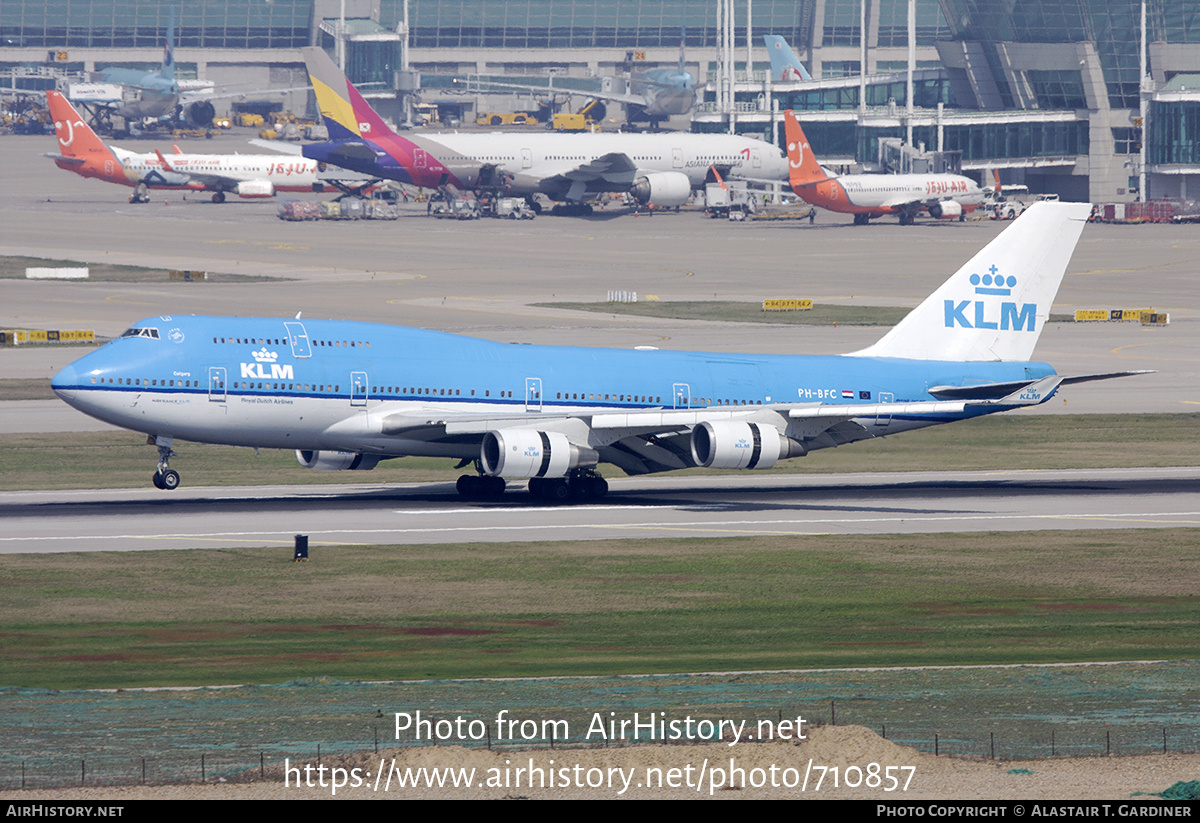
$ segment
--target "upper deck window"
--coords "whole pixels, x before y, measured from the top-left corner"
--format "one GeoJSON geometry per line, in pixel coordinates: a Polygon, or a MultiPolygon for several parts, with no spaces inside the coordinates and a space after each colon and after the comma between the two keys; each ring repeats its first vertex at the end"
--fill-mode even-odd
{"type": "Polygon", "coordinates": [[[155,339],[160,339],[159,329],[151,327],[131,327],[124,332],[120,337],[143,337],[155,339]]]}

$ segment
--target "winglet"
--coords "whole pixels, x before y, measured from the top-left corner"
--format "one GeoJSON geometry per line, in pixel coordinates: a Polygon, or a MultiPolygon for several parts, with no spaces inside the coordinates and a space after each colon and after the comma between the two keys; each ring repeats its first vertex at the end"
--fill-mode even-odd
{"type": "Polygon", "coordinates": [[[1039,202],[1031,206],[1009,227],[956,272],[943,285],[872,346],[852,354],[858,356],[953,361],[1027,361],[1031,357],[1068,264],[1091,211],[1091,204],[1039,202]]]}
{"type": "Polygon", "coordinates": [[[165,157],[160,150],[156,149],[154,150],[164,170],[173,172],[175,171],[169,162],[165,157]]]}

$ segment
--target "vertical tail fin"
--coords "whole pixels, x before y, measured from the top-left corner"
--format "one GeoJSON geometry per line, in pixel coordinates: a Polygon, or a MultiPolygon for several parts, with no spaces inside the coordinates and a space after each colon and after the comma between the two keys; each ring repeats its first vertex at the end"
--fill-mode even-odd
{"type": "Polygon", "coordinates": [[[160,72],[161,76],[167,80],[173,83],[175,78],[175,63],[173,51],[174,39],[175,17],[175,6],[169,7],[169,15],[166,39],[164,43],[164,49],[162,65],[160,72]]]}
{"type": "Polygon", "coordinates": [[[1014,223],[963,266],[937,290],[875,344],[852,355],[911,359],[961,361],[1029,361],[1066,269],[1092,208],[1088,203],[1043,203],[1032,204],[1014,223]]]}
{"type": "Polygon", "coordinates": [[[798,57],[782,36],[774,35],[764,35],[764,42],[769,55],[773,82],[779,82],[812,81],[812,77],[800,61],[798,57]]]}
{"type": "Polygon", "coordinates": [[[395,136],[392,131],[349,81],[324,50],[317,47],[306,47],[301,49],[324,122],[333,140],[357,137],[365,138],[395,136]]]}
{"type": "Polygon", "coordinates": [[[793,111],[789,110],[785,114],[785,135],[789,168],[789,182],[793,187],[809,185],[830,179],[829,175],[818,164],[801,127],[793,111]]]}
{"type": "Polygon", "coordinates": [[[85,122],[62,94],[57,91],[47,91],[47,102],[61,153],[66,158],[95,159],[112,159],[112,152],[85,122]]]}

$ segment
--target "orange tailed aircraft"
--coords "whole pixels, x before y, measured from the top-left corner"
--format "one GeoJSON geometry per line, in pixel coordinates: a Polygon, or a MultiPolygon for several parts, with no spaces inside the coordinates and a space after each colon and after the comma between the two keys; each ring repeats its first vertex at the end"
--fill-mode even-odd
{"type": "Polygon", "coordinates": [[[319,192],[325,190],[325,184],[318,179],[317,161],[288,155],[198,155],[181,153],[177,146],[169,160],[159,152],[140,154],[105,144],[83,120],[63,95],[56,91],[47,91],[47,99],[61,154],[48,154],[59,167],[80,175],[135,188],[130,202],[149,202],[148,189],[165,189],[211,191],[213,202],[224,202],[227,192],[246,198],[272,197],[276,192],[319,192]]]}
{"type": "Polygon", "coordinates": [[[871,218],[889,214],[898,214],[901,225],[911,225],[917,212],[927,211],[935,219],[960,219],[983,201],[984,192],[977,183],[967,177],[949,174],[867,174],[836,176],[820,166],[794,113],[790,110],[785,113],[785,132],[789,165],[789,181],[795,193],[806,202],[834,212],[854,214],[855,225],[865,225],[871,218]]]}

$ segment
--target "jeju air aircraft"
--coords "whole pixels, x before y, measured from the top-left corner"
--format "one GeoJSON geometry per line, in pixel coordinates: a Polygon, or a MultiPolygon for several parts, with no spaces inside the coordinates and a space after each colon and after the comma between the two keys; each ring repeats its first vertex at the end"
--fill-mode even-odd
{"type": "Polygon", "coordinates": [[[1061,279],[1091,210],[1089,204],[1037,203],[876,343],[840,357],[511,345],[432,331],[345,320],[246,317],[162,316],[138,320],[120,337],[62,369],[52,380],[53,391],[68,404],[98,419],[147,435],[159,453],[154,485],[173,490],[181,479],[169,466],[176,440],[294,450],[299,464],[310,469],[369,470],[385,459],[413,455],[453,458],[476,469],[458,479],[457,490],[465,497],[497,497],[512,480],[522,481],[535,497],[558,501],[601,498],[609,487],[596,468],[606,462],[632,476],[692,467],[761,470],[820,449],[1044,403],[1063,386],[1135,372],[1063,376],[1045,363],[1030,360],[1061,279]]]}
{"type": "Polygon", "coordinates": [[[985,191],[970,178],[951,174],[866,174],[837,176],[820,166],[794,112],[790,110],[785,113],[785,133],[789,166],[789,181],[794,192],[807,203],[835,212],[853,214],[855,225],[865,225],[872,218],[895,213],[902,225],[911,225],[916,214],[925,211],[936,219],[961,219],[984,200],[985,191]]]}
{"type": "Polygon", "coordinates": [[[131,202],[148,202],[150,189],[211,191],[213,203],[225,202],[227,192],[245,198],[264,198],[273,196],[278,192],[322,192],[326,186],[318,177],[317,162],[283,155],[212,155],[184,154],[175,146],[175,153],[166,157],[159,152],[140,154],[105,144],[85,122],[62,94],[56,91],[47,91],[47,100],[60,150],[60,154],[48,154],[60,168],[87,177],[134,188],[131,202]]]}

